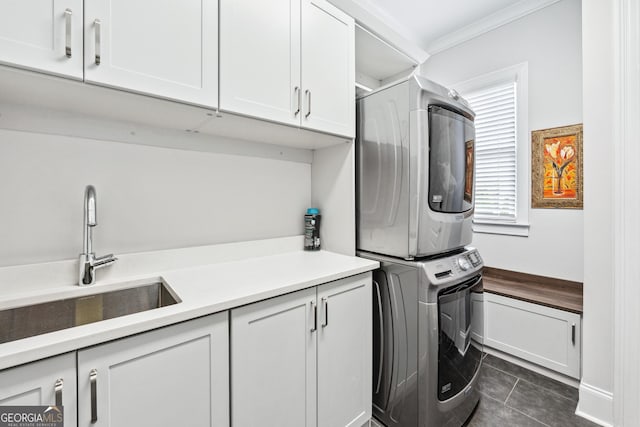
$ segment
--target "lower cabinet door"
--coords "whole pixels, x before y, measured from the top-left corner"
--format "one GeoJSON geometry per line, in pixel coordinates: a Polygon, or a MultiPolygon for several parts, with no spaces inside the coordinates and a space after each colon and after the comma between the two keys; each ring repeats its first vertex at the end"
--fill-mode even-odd
{"type": "Polygon", "coordinates": [[[318,326],[316,320],[316,288],[311,288],[249,305],[231,311],[231,385],[232,419],[234,427],[256,427],[260,426],[287,427],[316,427],[316,332],[318,326]]]}
{"type": "Polygon", "coordinates": [[[78,351],[78,425],[89,427],[172,427],[179,426],[202,427],[229,427],[228,313],[224,312],[156,330],[78,351]]]}
{"type": "Polygon", "coordinates": [[[74,352],[0,371],[0,406],[52,406],[58,404],[62,406],[64,427],[73,427],[77,425],[76,386],[76,356],[74,352]]]}
{"type": "Polygon", "coordinates": [[[581,369],[581,316],[577,314],[526,302],[485,292],[484,297],[485,304],[484,311],[485,338],[484,342],[485,346],[490,347],[558,372],[576,379],[580,379],[581,369]]]}
{"type": "Polygon", "coordinates": [[[318,427],[341,427],[345,426],[360,427],[371,418],[372,380],[372,298],[371,273],[344,279],[318,287],[319,320],[318,339],[318,427]]]}

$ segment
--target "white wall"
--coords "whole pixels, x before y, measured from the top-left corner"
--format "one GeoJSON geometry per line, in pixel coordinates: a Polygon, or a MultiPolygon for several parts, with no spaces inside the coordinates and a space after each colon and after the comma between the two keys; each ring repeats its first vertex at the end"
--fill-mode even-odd
{"type": "MultiPolygon", "coordinates": [[[[529,131],[578,123],[582,123],[581,0],[563,0],[555,4],[466,42],[434,55],[423,64],[422,70],[428,77],[444,85],[452,85],[494,71],[528,61],[529,131]]],[[[530,230],[528,238],[475,233],[473,243],[480,251],[488,266],[578,281],[583,281],[583,212],[579,210],[563,210],[531,209],[529,213],[530,230]]]]}
{"type": "MultiPolygon", "coordinates": [[[[277,237],[300,235],[303,231],[303,215],[311,200],[311,167],[309,163],[207,152],[198,152],[138,145],[101,140],[0,129],[0,266],[24,264],[76,258],[82,250],[83,193],[85,185],[92,184],[96,187],[98,204],[98,225],[94,230],[95,253],[101,255],[112,252],[116,254],[277,237]]],[[[223,139],[211,137],[211,144],[230,144],[223,139]]]]}

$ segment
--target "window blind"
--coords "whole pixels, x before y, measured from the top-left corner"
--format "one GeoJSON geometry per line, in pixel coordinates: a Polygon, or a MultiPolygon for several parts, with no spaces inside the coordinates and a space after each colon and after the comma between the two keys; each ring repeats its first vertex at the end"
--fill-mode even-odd
{"type": "Polygon", "coordinates": [[[517,208],[516,147],[516,83],[512,81],[464,95],[476,115],[475,119],[476,135],[475,150],[476,148],[475,218],[495,221],[516,222],[517,208]]]}

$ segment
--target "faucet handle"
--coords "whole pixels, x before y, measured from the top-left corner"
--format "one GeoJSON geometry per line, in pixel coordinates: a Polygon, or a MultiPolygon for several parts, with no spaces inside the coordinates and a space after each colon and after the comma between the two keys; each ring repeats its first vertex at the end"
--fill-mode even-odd
{"type": "Polygon", "coordinates": [[[94,268],[98,268],[109,265],[110,264],[116,261],[118,258],[113,255],[115,254],[110,254],[99,257],[95,257],[93,265],[94,268]]]}

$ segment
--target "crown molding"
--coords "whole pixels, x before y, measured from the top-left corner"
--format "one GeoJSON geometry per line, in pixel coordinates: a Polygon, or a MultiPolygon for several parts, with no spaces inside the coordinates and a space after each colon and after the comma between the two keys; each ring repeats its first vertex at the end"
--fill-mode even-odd
{"type": "Polygon", "coordinates": [[[527,15],[556,3],[561,0],[522,0],[513,5],[500,10],[482,19],[437,39],[429,44],[426,49],[430,56],[479,36],[490,31],[507,24],[527,15]]]}

